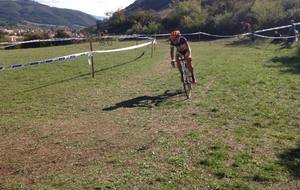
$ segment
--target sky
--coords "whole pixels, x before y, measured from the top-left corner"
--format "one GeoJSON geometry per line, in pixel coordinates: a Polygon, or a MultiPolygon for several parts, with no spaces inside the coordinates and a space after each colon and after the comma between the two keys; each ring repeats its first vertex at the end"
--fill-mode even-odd
{"type": "Polygon", "coordinates": [[[40,3],[48,5],[54,7],[65,8],[77,10],[93,15],[98,16],[105,16],[105,13],[109,12],[113,12],[119,9],[122,9],[126,7],[135,1],[136,0],[34,0],[40,3]]]}

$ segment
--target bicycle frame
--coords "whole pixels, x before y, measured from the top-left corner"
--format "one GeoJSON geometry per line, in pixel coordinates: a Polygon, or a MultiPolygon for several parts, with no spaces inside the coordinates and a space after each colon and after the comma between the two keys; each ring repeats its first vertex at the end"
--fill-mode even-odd
{"type": "Polygon", "coordinates": [[[192,86],[191,73],[189,69],[188,68],[188,63],[186,59],[181,57],[179,60],[180,63],[183,76],[183,85],[185,93],[187,97],[187,99],[191,98],[191,92],[192,86]]]}

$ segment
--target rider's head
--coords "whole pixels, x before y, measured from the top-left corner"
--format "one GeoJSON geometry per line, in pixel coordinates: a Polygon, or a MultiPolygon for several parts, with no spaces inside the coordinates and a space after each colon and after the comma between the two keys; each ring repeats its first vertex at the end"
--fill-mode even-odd
{"type": "Polygon", "coordinates": [[[175,40],[179,39],[179,38],[181,35],[179,30],[175,30],[177,31],[172,31],[170,34],[170,36],[171,40],[175,40]]]}
{"type": "Polygon", "coordinates": [[[292,25],[294,23],[296,22],[293,20],[291,20],[292,25]]]}

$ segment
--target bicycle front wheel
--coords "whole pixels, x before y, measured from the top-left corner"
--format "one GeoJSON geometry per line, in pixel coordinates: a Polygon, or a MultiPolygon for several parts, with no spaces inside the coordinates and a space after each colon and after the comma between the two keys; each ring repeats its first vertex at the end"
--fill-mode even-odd
{"type": "Polygon", "coordinates": [[[183,82],[183,86],[187,99],[190,99],[191,97],[192,84],[189,82],[183,82]]]}

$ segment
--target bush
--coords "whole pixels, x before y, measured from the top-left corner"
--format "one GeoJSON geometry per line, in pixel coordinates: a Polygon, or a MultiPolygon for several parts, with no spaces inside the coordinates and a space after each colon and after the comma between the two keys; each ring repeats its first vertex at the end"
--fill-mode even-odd
{"type": "Polygon", "coordinates": [[[182,2],[178,0],[174,0],[171,8],[171,12],[168,15],[164,23],[166,24],[170,23],[170,25],[165,27],[170,30],[172,30],[180,28],[185,31],[189,31],[198,30],[203,26],[205,25],[207,18],[207,14],[206,10],[202,8],[201,3],[201,1],[197,0],[184,1],[182,2]],[[170,21],[172,22],[167,22],[170,21]]]}
{"type": "Polygon", "coordinates": [[[258,23],[260,27],[264,27],[277,25],[277,24],[282,22],[282,21],[286,16],[286,14],[283,6],[280,1],[268,0],[256,0],[252,8],[252,10],[258,23]]]}
{"type": "Polygon", "coordinates": [[[40,39],[49,39],[50,37],[48,33],[42,32],[36,32],[32,33],[29,33],[24,35],[24,40],[26,41],[40,39]]]}
{"type": "Polygon", "coordinates": [[[64,30],[60,29],[58,30],[57,30],[54,36],[56,38],[69,38],[70,37],[64,30]]]}

